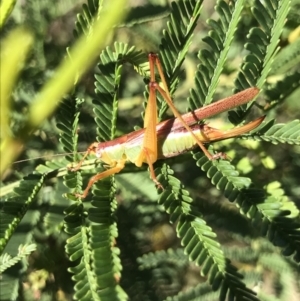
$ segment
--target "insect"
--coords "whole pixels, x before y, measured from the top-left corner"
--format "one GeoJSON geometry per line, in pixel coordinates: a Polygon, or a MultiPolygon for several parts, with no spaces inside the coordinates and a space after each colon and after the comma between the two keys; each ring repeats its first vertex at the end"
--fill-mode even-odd
{"type": "MultiPolygon", "coordinates": [[[[87,186],[82,194],[76,194],[76,197],[85,198],[93,184],[99,180],[120,172],[124,167],[127,161],[131,162],[138,166],[140,166],[136,159],[141,151],[142,146],[141,142],[145,139],[145,128],[122,136],[111,141],[101,143],[97,142],[92,143],[88,148],[85,154],[81,160],[75,167],[71,168],[72,171],[76,171],[80,168],[86,157],[90,154],[94,154],[110,167],[107,170],[93,176],[89,181],[87,186]]],[[[193,137],[184,127],[172,127],[172,122],[177,123],[175,119],[171,119],[160,123],[156,126],[157,134],[157,159],[160,159],[177,156],[198,146],[193,137]]],[[[203,144],[235,137],[251,131],[259,126],[266,116],[263,116],[243,126],[224,131],[213,128],[205,124],[197,124],[190,127],[193,133],[203,144]]],[[[158,187],[163,188],[156,178],[154,171],[153,164],[148,164],[151,178],[158,187]]],[[[216,154],[218,158],[226,159],[228,157],[223,153],[216,154]]]]}
{"type": "Polygon", "coordinates": [[[222,131],[213,128],[205,124],[196,124],[201,120],[228,110],[248,102],[258,94],[259,89],[254,87],[243,91],[227,98],[223,99],[204,107],[182,115],[178,112],[173,103],[169,92],[159,59],[154,53],[149,54],[150,71],[149,98],[145,112],[144,125],[144,129],[132,132],[110,141],[100,143],[96,142],[91,144],[88,148],[85,154],[78,164],[70,168],[73,172],[79,170],[86,157],[93,152],[104,163],[108,166],[108,169],[92,177],[82,194],[76,194],[76,197],[85,198],[93,184],[97,181],[120,172],[124,167],[126,162],[129,161],[139,167],[144,163],[148,164],[150,171],[150,176],[153,181],[158,187],[163,188],[155,176],[153,165],[158,159],[175,156],[192,149],[198,145],[209,159],[226,158],[226,155],[222,153],[211,155],[203,144],[215,141],[234,137],[250,131],[260,125],[264,118],[264,116],[244,126],[227,131],[222,131]],[[158,123],[156,99],[156,90],[161,94],[168,104],[176,118],[174,118],[158,123]],[[157,67],[164,89],[159,86],[155,79],[155,66],[157,67]]]}

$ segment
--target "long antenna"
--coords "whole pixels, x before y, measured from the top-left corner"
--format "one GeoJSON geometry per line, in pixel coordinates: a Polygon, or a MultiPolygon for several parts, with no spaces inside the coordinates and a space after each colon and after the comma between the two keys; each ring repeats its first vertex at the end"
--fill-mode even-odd
{"type": "Polygon", "coordinates": [[[12,163],[15,164],[29,161],[34,160],[45,158],[49,156],[52,157],[56,157],[75,154],[80,154],[85,153],[85,151],[82,151],[78,152],[60,153],[51,155],[47,155],[35,157],[27,159],[19,160],[12,163]]]}

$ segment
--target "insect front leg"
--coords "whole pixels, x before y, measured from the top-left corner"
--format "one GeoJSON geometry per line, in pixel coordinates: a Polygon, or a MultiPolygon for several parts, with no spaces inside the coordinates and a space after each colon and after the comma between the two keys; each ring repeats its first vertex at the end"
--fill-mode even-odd
{"type": "Polygon", "coordinates": [[[100,180],[110,176],[114,174],[118,173],[124,168],[126,160],[125,159],[121,159],[121,160],[116,161],[109,166],[111,167],[107,170],[97,174],[95,176],[91,177],[86,188],[85,189],[82,194],[75,194],[75,196],[81,198],[85,198],[88,194],[89,190],[90,190],[94,183],[100,180]]]}

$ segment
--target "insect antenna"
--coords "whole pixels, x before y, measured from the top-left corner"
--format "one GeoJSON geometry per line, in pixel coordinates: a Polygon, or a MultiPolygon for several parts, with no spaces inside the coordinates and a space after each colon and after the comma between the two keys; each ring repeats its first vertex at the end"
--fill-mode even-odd
{"type": "MultiPolygon", "coordinates": [[[[39,156],[27,159],[19,160],[12,163],[12,164],[16,164],[20,163],[34,160],[41,159],[48,157],[52,157],[51,158],[55,157],[59,157],[68,155],[72,155],[76,154],[74,152],[70,152],[68,153],[61,153],[50,155],[39,156]]],[[[78,154],[82,154],[86,152],[87,151],[79,151],[81,152],[76,152],[77,155],[78,154]]]]}

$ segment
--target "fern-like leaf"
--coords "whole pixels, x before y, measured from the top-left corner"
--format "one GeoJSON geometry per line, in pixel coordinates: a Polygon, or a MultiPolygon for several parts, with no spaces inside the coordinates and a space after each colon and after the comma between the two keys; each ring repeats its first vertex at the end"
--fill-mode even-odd
{"type": "Polygon", "coordinates": [[[271,75],[276,74],[283,74],[289,72],[294,69],[299,69],[300,65],[300,39],[298,39],[293,43],[292,43],[280,51],[277,56],[276,56],[272,65],[272,69],[270,73],[271,75]]]}
{"type": "MultiPolygon", "coordinates": [[[[171,94],[174,93],[179,80],[179,72],[190,45],[194,30],[196,26],[201,10],[203,1],[191,0],[193,1],[186,1],[172,2],[172,12],[170,16],[170,21],[167,22],[168,29],[163,32],[163,36],[160,47],[160,54],[161,60],[164,66],[164,70],[166,75],[166,79],[169,84],[171,94]]],[[[160,119],[168,108],[164,100],[159,96],[160,103],[161,107],[159,112],[160,119]]]]}
{"type": "Polygon", "coordinates": [[[143,269],[155,267],[162,263],[170,262],[171,264],[180,265],[182,266],[187,264],[188,263],[188,259],[184,253],[184,249],[180,249],[172,250],[174,249],[170,249],[166,251],[162,250],[154,253],[149,253],[144,255],[140,258],[138,258],[138,263],[140,264],[140,268],[143,269]]]}
{"type": "MultiPolygon", "coordinates": [[[[248,37],[248,42],[245,47],[250,53],[245,58],[235,82],[236,87],[235,92],[243,90],[251,86],[256,86],[261,88],[266,80],[271,68],[272,63],[275,56],[278,51],[278,43],[280,35],[290,7],[290,0],[267,0],[264,4],[258,0],[253,2],[255,3],[252,9],[254,15],[261,27],[257,28],[252,28],[248,37]]],[[[230,121],[236,124],[238,121],[243,119],[248,112],[240,109],[235,112],[231,112],[229,116],[230,121]]]]}
{"type": "Polygon", "coordinates": [[[202,154],[195,154],[193,158],[198,159],[197,163],[207,174],[212,180],[213,184],[224,193],[224,194],[231,202],[236,201],[242,212],[256,224],[262,224],[262,235],[267,235],[273,244],[280,246],[286,255],[293,255],[296,262],[300,261],[300,247],[299,243],[300,233],[300,226],[297,220],[297,214],[292,202],[288,202],[272,197],[267,197],[263,190],[252,188],[250,179],[241,177],[235,169],[228,161],[216,162],[212,162],[207,159],[202,157],[202,154]]]}
{"type": "Polygon", "coordinates": [[[92,25],[95,20],[95,15],[100,13],[101,10],[99,4],[100,6],[100,1],[94,0],[88,0],[88,4],[84,3],[82,6],[82,13],[78,14],[77,16],[77,20],[75,24],[76,27],[74,31],[74,36],[77,37],[81,35],[79,34],[85,34],[85,36],[89,36],[92,25]]]}
{"type": "Polygon", "coordinates": [[[21,245],[19,246],[18,255],[14,257],[12,257],[8,254],[4,254],[0,256],[0,262],[1,266],[0,271],[1,274],[10,267],[16,264],[22,260],[23,259],[29,256],[32,252],[36,250],[36,245],[34,244],[30,244],[32,245],[21,245]]]}
{"type": "Polygon", "coordinates": [[[201,217],[200,213],[193,204],[192,200],[189,196],[187,191],[183,189],[180,183],[172,174],[173,173],[168,166],[164,164],[160,174],[159,180],[161,184],[168,188],[160,196],[159,203],[163,205],[165,209],[170,215],[170,222],[177,222],[176,232],[181,239],[181,243],[184,247],[185,252],[189,257],[190,260],[194,261],[197,265],[201,266],[201,274],[208,277],[209,282],[215,290],[221,288],[220,295],[220,300],[225,300],[227,295],[232,295],[236,298],[247,298],[250,300],[257,300],[255,293],[248,289],[242,281],[240,276],[234,268],[225,257],[219,243],[213,239],[217,236],[201,217]]]}
{"type": "Polygon", "coordinates": [[[261,130],[263,134],[259,134],[261,135],[254,137],[257,139],[266,141],[270,142],[274,144],[282,143],[286,143],[294,145],[299,145],[300,143],[300,124],[299,120],[294,120],[289,123],[285,124],[276,124],[271,127],[265,132],[264,131],[264,127],[259,130],[261,130]]]}
{"type": "MultiPolygon", "coordinates": [[[[100,295],[108,300],[115,299],[123,300],[128,299],[126,295],[118,284],[118,280],[120,276],[121,266],[119,256],[119,249],[113,246],[118,233],[114,218],[114,212],[116,208],[115,192],[113,179],[106,179],[95,184],[93,188],[93,197],[92,206],[88,211],[86,222],[91,225],[87,227],[84,222],[78,229],[79,224],[75,223],[76,227],[73,226],[74,212],[71,217],[67,218],[68,232],[73,233],[73,239],[68,241],[67,250],[72,260],[80,259],[80,264],[71,270],[74,274],[74,279],[77,283],[76,297],[84,296],[95,299],[95,294],[100,295]],[[85,252],[87,242],[92,247],[92,252],[85,252]],[[94,282],[96,287],[83,285],[88,280],[89,283],[94,282]],[[90,272],[82,274],[82,269],[90,272]],[[77,232],[80,228],[85,231],[77,232]],[[93,265],[86,265],[89,261],[93,265]]],[[[108,48],[100,54],[100,62],[98,66],[100,73],[96,75],[96,96],[93,101],[98,134],[98,140],[111,140],[115,136],[117,106],[118,102],[118,93],[120,82],[120,75],[124,62],[131,61],[134,65],[138,66],[142,56],[142,52],[136,52],[133,48],[129,48],[126,44],[115,43],[115,52],[108,48]]],[[[70,213],[74,209],[77,214],[79,223],[85,214],[85,210],[80,206],[70,207],[70,213]]]]}
{"type": "Polygon", "coordinates": [[[216,8],[216,11],[219,13],[220,21],[208,20],[208,23],[212,29],[207,37],[206,36],[203,40],[209,48],[200,50],[198,56],[201,63],[198,67],[195,77],[195,89],[191,90],[188,100],[191,109],[194,110],[206,104],[208,104],[212,101],[212,97],[215,91],[228,54],[229,49],[232,42],[243,7],[243,1],[238,0],[228,4],[224,1],[218,1],[216,8]]]}
{"type": "Polygon", "coordinates": [[[272,88],[266,91],[266,95],[268,99],[269,104],[265,106],[265,111],[269,111],[270,110],[275,106],[281,103],[300,86],[300,71],[296,69],[296,71],[286,75],[283,79],[278,81],[272,88]]]}
{"type": "Polygon", "coordinates": [[[290,1],[288,0],[277,1],[267,0],[264,6],[261,1],[255,1],[252,10],[255,17],[261,26],[261,28],[256,28],[252,29],[249,35],[247,44],[246,45],[246,49],[250,51],[250,54],[246,56],[245,61],[237,78],[236,85],[238,90],[242,90],[250,86],[255,84],[259,87],[261,87],[265,80],[270,70],[272,61],[277,51],[279,37],[281,33],[289,8],[290,1]]]}
{"type": "Polygon", "coordinates": [[[14,189],[16,196],[10,198],[5,202],[3,207],[0,213],[1,232],[0,251],[2,252],[9,240],[16,230],[24,215],[32,204],[43,183],[44,183],[45,177],[44,175],[30,174],[21,181],[19,187],[14,189]]]}
{"type": "Polygon", "coordinates": [[[93,99],[94,108],[94,112],[96,116],[95,120],[97,124],[98,140],[105,141],[113,139],[115,135],[116,125],[116,118],[118,102],[118,93],[120,82],[120,77],[123,64],[128,61],[139,70],[143,72],[139,67],[142,60],[145,60],[146,58],[141,51],[136,51],[133,47],[129,48],[128,45],[121,43],[114,43],[115,52],[108,47],[101,53],[100,58],[101,62],[98,66],[100,73],[96,75],[96,92],[97,98],[93,99]]]}

